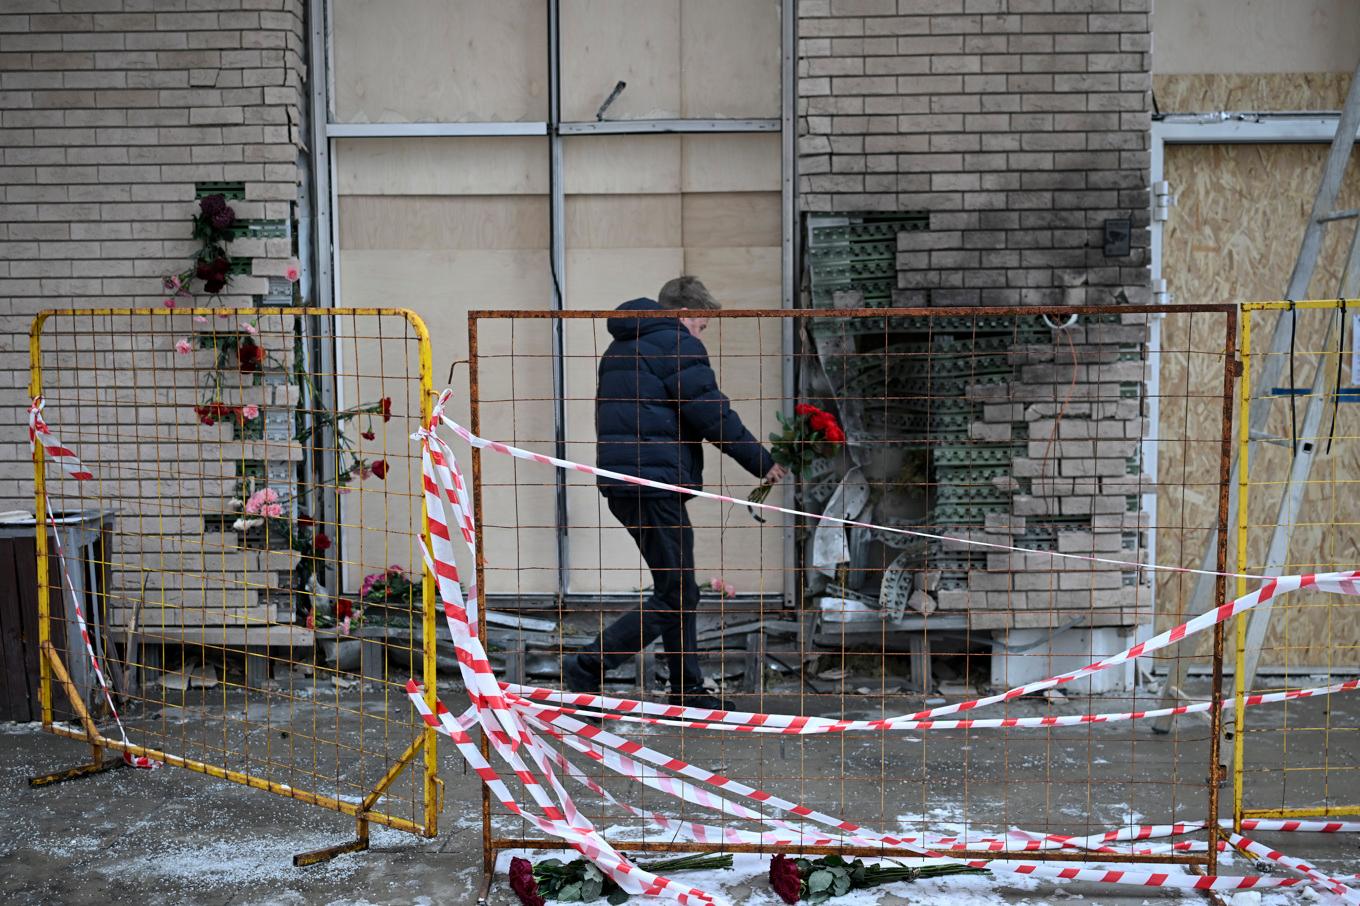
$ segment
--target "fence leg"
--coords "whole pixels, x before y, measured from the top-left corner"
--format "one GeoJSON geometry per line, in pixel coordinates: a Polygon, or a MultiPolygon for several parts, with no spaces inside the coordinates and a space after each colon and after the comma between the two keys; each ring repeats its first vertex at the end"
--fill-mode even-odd
{"type": "Polygon", "coordinates": [[[120,758],[104,760],[104,748],[101,743],[102,737],[62,661],[50,641],[42,641],[41,654],[52,674],[64,691],[84,730],[91,747],[91,762],[87,764],[29,778],[29,786],[34,787],[45,786],[122,767],[125,762],[120,758]]]}
{"type": "Polygon", "coordinates": [[[427,734],[421,733],[408,747],[364,798],[360,804],[356,820],[356,840],[317,850],[293,855],[294,867],[305,867],[328,861],[342,854],[367,850],[369,846],[369,822],[367,816],[385,791],[408,765],[413,764],[425,745],[427,734]]]}

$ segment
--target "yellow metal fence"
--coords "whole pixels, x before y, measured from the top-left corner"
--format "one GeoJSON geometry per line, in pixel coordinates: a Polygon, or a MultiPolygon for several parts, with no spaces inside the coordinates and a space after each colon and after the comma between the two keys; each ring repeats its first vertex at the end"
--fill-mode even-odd
{"type": "MultiPolygon", "coordinates": [[[[1242,305],[1242,371],[1239,402],[1239,480],[1235,552],[1238,573],[1284,575],[1353,569],[1360,563],[1360,388],[1360,364],[1354,351],[1359,300],[1253,302],[1242,305]],[[1287,333],[1287,348],[1265,348],[1278,323],[1287,333]]],[[[1360,814],[1360,804],[1338,793],[1360,770],[1354,756],[1360,743],[1360,727],[1336,714],[1327,697],[1304,699],[1246,712],[1247,694],[1320,686],[1352,678],[1360,667],[1360,609],[1352,598],[1302,591],[1237,619],[1235,671],[1234,797],[1236,818],[1294,818],[1360,814]]],[[[1238,579],[1237,595],[1249,590],[1248,579],[1238,579]]]]}
{"type": "Polygon", "coordinates": [[[303,862],[366,846],[369,822],[433,837],[441,798],[434,733],[419,720],[404,691],[407,678],[418,677],[433,703],[436,653],[435,596],[418,545],[426,535],[419,454],[408,435],[429,415],[432,399],[430,342],[422,321],[404,309],[87,309],[43,312],[31,327],[32,395],[45,397],[44,420],[94,476],[79,482],[35,450],[35,505],[39,524],[95,518],[107,526],[101,543],[64,550],[60,561],[45,529],[37,531],[43,723],[50,732],[90,742],[91,764],[35,781],[44,782],[101,770],[103,749],[130,752],[330,809],[356,819],[357,841],[298,858],[303,862]],[[126,743],[116,730],[73,621],[77,596],[126,731],[126,743]],[[60,572],[81,577],[71,592],[61,588],[60,572]],[[80,720],[79,730],[60,721],[71,714],[80,720]]]}

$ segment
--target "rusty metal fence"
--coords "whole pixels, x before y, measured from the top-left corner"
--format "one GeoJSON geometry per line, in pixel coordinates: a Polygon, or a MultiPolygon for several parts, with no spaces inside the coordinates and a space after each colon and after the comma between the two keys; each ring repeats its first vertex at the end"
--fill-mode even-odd
{"type": "Polygon", "coordinates": [[[434,594],[419,552],[424,526],[419,456],[408,438],[431,407],[431,347],[422,321],[403,309],[91,310],[44,311],[31,328],[32,394],[45,400],[41,418],[92,474],[78,481],[35,449],[37,522],[94,512],[109,525],[103,544],[58,552],[38,529],[43,724],[48,731],[90,743],[90,764],[33,781],[40,784],[105,769],[104,750],[130,753],[317,805],[356,819],[356,841],[297,858],[303,863],[366,847],[370,822],[432,837],[441,800],[434,734],[413,711],[402,686],[417,676],[433,702],[436,655],[434,594]],[[109,701],[100,692],[75,619],[80,604],[91,644],[111,688],[109,701]],[[121,738],[107,718],[115,703],[127,735],[121,738]]]}
{"type": "MultiPolygon", "coordinates": [[[[1189,576],[1144,568],[1152,562],[1198,569],[1203,549],[1217,532],[1217,570],[1228,568],[1227,484],[1236,360],[1236,308],[1206,305],[1176,307],[1177,333],[1149,342],[1164,307],[719,310],[702,336],[719,383],[750,430],[763,441],[798,404],[814,405],[836,416],[848,442],[813,462],[769,499],[810,516],[766,514],[762,523],[740,505],[695,499],[687,508],[696,539],[697,648],[710,691],[743,711],[877,720],[1020,685],[1107,657],[1188,616],[1189,576]],[[853,520],[852,526],[821,521],[818,513],[853,520]]],[[[1210,707],[1166,736],[1149,735],[1137,721],[994,729],[961,728],[818,735],[747,735],[654,725],[633,729],[652,746],[741,782],[886,832],[956,840],[955,851],[992,859],[1021,857],[977,844],[981,834],[1019,826],[1038,835],[1085,835],[1144,822],[1206,821],[1202,844],[1151,856],[1059,849],[1043,859],[1182,863],[1213,872],[1216,864],[1223,632],[1221,624],[1200,638],[1056,690],[995,705],[987,716],[1053,718],[1155,708],[1160,684],[1148,680],[1184,661],[1192,678],[1183,693],[1210,707]]],[[[564,662],[617,617],[647,605],[651,581],[633,542],[611,514],[590,476],[473,450],[473,499],[481,542],[476,578],[488,604],[481,631],[498,675],[512,682],[565,689],[564,662]]],[[[481,437],[587,464],[595,462],[596,366],[611,340],[610,311],[480,311],[469,313],[470,395],[452,415],[481,437]]],[[[579,808],[617,844],[639,851],[713,849],[654,829],[638,814],[594,799],[579,808]]],[[[621,801],[735,829],[744,819],[712,814],[584,761],[580,769],[621,801]]],[[[655,644],[606,675],[606,694],[665,701],[664,652],[655,644]]],[[[561,845],[493,811],[483,798],[483,843],[488,869],[499,850],[561,845]]],[[[704,483],[740,499],[759,481],[709,447],[704,483]]],[[[832,846],[831,851],[883,854],[891,848],[832,846]]],[[[723,850],[767,850],[763,844],[720,845],[723,850]]]]}

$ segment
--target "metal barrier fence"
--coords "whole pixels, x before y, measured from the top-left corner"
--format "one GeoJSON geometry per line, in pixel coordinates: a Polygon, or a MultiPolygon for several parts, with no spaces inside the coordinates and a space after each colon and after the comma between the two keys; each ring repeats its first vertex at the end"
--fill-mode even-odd
{"type": "MultiPolygon", "coordinates": [[[[1357,300],[1244,303],[1239,427],[1239,497],[1234,551],[1238,572],[1270,575],[1318,572],[1352,567],[1360,558],[1360,450],[1360,366],[1355,347],[1357,300]],[[1271,336],[1282,319],[1288,319],[1289,347],[1281,353],[1259,338],[1271,336]]],[[[1326,698],[1287,702],[1259,718],[1244,711],[1245,695],[1307,685],[1316,686],[1353,678],[1360,669],[1360,610],[1349,597],[1302,592],[1237,622],[1235,698],[1234,819],[1360,815],[1360,802],[1340,790],[1353,785],[1360,768],[1353,755],[1360,742],[1360,726],[1335,715],[1326,698]]]]}
{"type": "MultiPolygon", "coordinates": [[[[1218,532],[1218,571],[1228,567],[1227,496],[1237,329],[1234,306],[1176,306],[1180,340],[1149,346],[1153,319],[1167,308],[1125,307],[760,310],[714,312],[703,338],[719,385],[758,439],[780,430],[794,403],[816,406],[836,417],[848,441],[822,451],[768,502],[861,523],[850,527],[809,517],[767,515],[761,523],[742,507],[703,499],[689,503],[700,597],[694,641],[710,693],[732,700],[741,711],[874,719],[963,700],[1085,665],[1153,635],[1155,622],[1182,617],[1194,577],[1140,568],[1154,562],[1197,568],[1204,546],[1218,532]]],[[[954,853],[1021,859],[1020,851],[979,844],[984,832],[1020,826],[1037,835],[1084,835],[1143,822],[1206,821],[1205,846],[1151,854],[1047,850],[1043,859],[1180,863],[1214,870],[1216,864],[1223,627],[1204,650],[1182,644],[1040,696],[1009,699],[986,716],[1046,719],[1155,708],[1159,691],[1144,660],[1204,666],[1208,676],[1183,692],[1208,705],[1202,721],[1183,720],[1170,736],[1149,736],[1137,721],[991,729],[956,728],[797,736],[721,733],[646,725],[646,744],[740,782],[886,832],[955,840],[954,853]]],[[[481,536],[475,573],[486,602],[480,631],[502,680],[566,689],[565,663],[617,617],[654,604],[638,551],[588,476],[474,449],[472,456],[473,505],[481,536]]],[[[450,412],[475,435],[580,463],[595,463],[596,368],[612,338],[637,331],[612,311],[478,311],[469,313],[470,399],[450,412]]],[[[582,814],[628,850],[777,851],[787,846],[681,841],[647,824],[649,809],[739,829],[744,819],[668,798],[586,761],[580,766],[597,785],[640,811],[598,801],[580,804],[582,814]]],[[[606,694],[665,701],[665,650],[654,643],[640,660],[614,665],[605,678],[606,694]]],[[[483,841],[488,870],[499,850],[561,846],[513,818],[496,818],[483,795],[483,841]]],[[[709,489],[741,497],[760,480],[709,447],[704,476],[709,489]]],[[[883,854],[892,848],[837,845],[797,851],[883,854]]],[[[640,370],[675,369],[664,354],[635,362],[640,370]]],[[[618,734],[640,725],[609,724],[618,734]]]]}
{"type": "Polygon", "coordinates": [[[43,312],[31,330],[32,394],[45,400],[41,418],[93,475],[78,482],[35,449],[36,510],[39,523],[90,511],[110,524],[104,544],[52,551],[47,530],[38,529],[43,724],[51,732],[91,743],[91,764],[33,781],[40,784],[105,769],[104,748],[147,757],[334,810],[356,819],[357,841],[296,858],[301,864],[366,847],[370,822],[433,837],[440,805],[435,735],[413,711],[403,688],[408,677],[419,677],[433,702],[436,660],[434,593],[419,548],[426,537],[419,453],[408,437],[431,412],[431,354],[427,330],[414,313],[396,309],[273,308],[244,310],[83,309],[43,312]],[[74,615],[79,603],[112,697],[101,694],[74,615]],[[115,702],[127,735],[118,738],[101,722],[115,702]],[[49,578],[58,562],[75,581],[65,591],[49,578]],[[82,729],[59,722],[74,713],[82,729]]]}

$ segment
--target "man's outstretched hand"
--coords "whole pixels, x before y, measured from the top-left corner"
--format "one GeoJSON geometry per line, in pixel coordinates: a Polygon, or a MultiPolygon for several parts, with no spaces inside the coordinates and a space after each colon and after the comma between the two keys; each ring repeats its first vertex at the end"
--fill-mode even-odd
{"type": "Polygon", "coordinates": [[[783,479],[788,473],[787,467],[781,464],[775,464],[763,479],[762,483],[772,485],[777,483],[783,479]]]}

